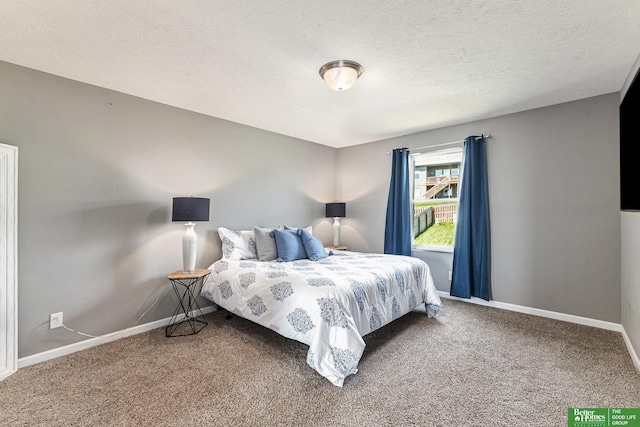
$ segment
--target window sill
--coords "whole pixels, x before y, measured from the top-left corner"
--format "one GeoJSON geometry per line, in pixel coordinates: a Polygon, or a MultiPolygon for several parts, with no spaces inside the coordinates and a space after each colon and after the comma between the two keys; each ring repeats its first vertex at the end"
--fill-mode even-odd
{"type": "Polygon", "coordinates": [[[432,252],[449,253],[453,254],[453,247],[443,246],[419,246],[416,245],[412,246],[412,251],[421,252],[432,252]]]}

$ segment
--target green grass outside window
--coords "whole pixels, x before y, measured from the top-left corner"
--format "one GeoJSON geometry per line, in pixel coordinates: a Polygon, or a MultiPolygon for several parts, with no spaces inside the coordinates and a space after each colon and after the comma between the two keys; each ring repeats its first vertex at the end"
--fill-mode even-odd
{"type": "Polygon", "coordinates": [[[434,224],[413,240],[416,245],[441,246],[446,246],[453,247],[454,241],[455,224],[451,222],[443,222],[445,223],[434,224]]]}

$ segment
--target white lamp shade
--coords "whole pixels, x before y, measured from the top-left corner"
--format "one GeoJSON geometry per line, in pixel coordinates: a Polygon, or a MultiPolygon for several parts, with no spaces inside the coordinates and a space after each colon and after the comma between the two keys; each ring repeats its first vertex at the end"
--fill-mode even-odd
{"type": "Polygon", "coordinates": [[[362,66],[354,61],[344,60],[338,60],[327,63],[320,68],[320,74],[327,86],[332,89],[338,91],[346,90],[353,86],[362,73],[362,66]]]}
{"type": "Polygon", "coordinates": [[[348,89],[354,85],[358,77],[358,74],[356,70],[350,67],[336,67],[326,71],[323,77],[325,82],[331,89],[339,91],[348,89]]]}

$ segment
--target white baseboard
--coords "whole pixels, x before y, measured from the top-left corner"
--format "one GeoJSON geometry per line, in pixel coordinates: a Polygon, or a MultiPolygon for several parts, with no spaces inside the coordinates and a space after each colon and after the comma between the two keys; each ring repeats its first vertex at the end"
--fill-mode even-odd
{"type": "Polygon", "coordinates": [[[437,291],[441,298],[449,299],[513,311],[578,324],[609,330],[621,333],[636,369],[640,374],[640,360],[624,328],[621,324],[562,313],[495,301],[487,301],[480,298],[473,297],[469,299],[456,297],[452,296],[448,293],[443,291],[437,291]]]}
{"type": "Polygon", "coordinates": [[[620,332],[622,331],[622,325],[616,323],[603,321],[584,317],[567,314],[529,307],[495,301],[487,301],[480,298],[473,297],[469,299],[452,296],[447,293],[442,291],[438,291],[440,297],[450,299],[497,308],[554,319],[609,330],[620,332]]]}
{"type": "Polygon", "coordinates": [[[627,334],[625,329],[623,328],[622,330],[622,334],[635,367],[638,373],[639,371],[640,374],[640,358],[634,348],[627,334]]]}
{"type": "MultiPolygon", "coordinates": [[[[117,340],[126,337],[138,334],[162,327],[166,327],[170,321],[170,317],[158,320],[149,323],[114,332],[97,337],[88,339],[61,347],[18,359],[18,369],[35,364],[70,354],[93,347],[117,340]]],[[[216,311],[216,306],[211,305],[202,308],[202,313],[205,314],[216,311]]],[[[185,317],[183,315],[176,320],[180,320],[185,317]]]]}
{"type": "MultiPolygon", "coordinates": [[[[626,332],[621,324],[593,319],[572,315],[496,301],[487,301],[474,297],[469,299],[454,297],[443,291],[438,291],[441,298],[450,299],[528,314],[614,331],[621,333],[636,369],[640,374],[640,360],[626,332]]],[[[33,355],[18,359],[18,369],[90,348],[126,337],[149,331],[167,325],[171,318],[166,318],[105,335],[100,337],[93,338],[33,355]]],[[[204,314],[216,311],[216,306],[208,306],[201,309],[204,314]]]]}

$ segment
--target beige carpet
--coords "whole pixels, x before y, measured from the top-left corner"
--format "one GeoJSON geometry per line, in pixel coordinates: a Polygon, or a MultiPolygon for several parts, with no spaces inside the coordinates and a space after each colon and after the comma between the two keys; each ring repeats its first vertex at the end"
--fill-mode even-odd
{"type": "Polygon", "coordinates": [[[223,311],[207,315],[210,324],[195,336],[166,338],[162,328],[25,368],[0,383],[0,426],[445,426],[566,426],[568,407],[640,407],[640,375],[635,370],[621,335],[613,332],[445,299],[443,310],[437,319],[414,312],[365,337],[367,345],[357,374],[347,378],[343,388],[335,387],[305,364],[307,347],[239,317],[226,321],[223,311]]]}

